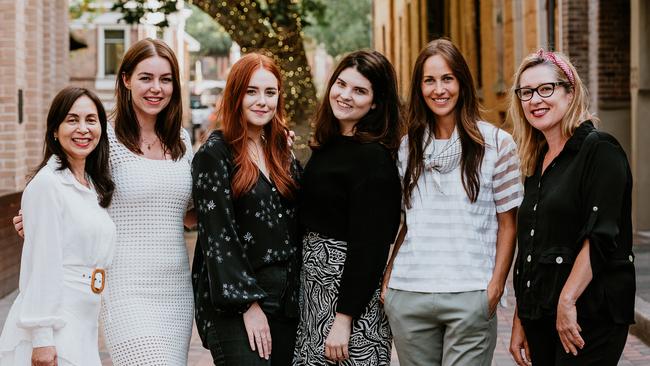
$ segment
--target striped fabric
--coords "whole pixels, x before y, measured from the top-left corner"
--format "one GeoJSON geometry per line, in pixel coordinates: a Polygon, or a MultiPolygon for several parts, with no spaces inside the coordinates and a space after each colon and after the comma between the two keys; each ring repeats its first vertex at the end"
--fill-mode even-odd
{"type": "MultiPolygon", "coordinates": [[[[480,121],[478,125],[485,141],[485,153],[482,165],[480,193],[476,203],[470,203],[462,184],[460,166],[445,175],[428,169],[420,176],[417,187],[413,192],[412,208],[406,211],[407,235],[396,257],[389,286],[390,288],[408,291],[432,293],[473,291],[486,289],[495,264],[496,242],[498,224],[496,214],[519,206],[523,197],[523,190],[516,147],[511,135],[489,123],[480,121]]],[[[402,177],[406,168],[408,153],[408,142],[405,136],[399,151],[399,170],[402,177]]],[[[447,141],[436,140],[436,144],[443,144],[447,141]]]]}

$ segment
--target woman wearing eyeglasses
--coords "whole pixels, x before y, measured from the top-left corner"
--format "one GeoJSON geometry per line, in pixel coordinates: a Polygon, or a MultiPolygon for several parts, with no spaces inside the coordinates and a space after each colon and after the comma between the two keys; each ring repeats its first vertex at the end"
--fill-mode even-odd
{"type": "Polygon", "coordinates": [[[629,326],[634,320],[635,279],[632,250],[631,209],[632,176],[625,153],[614,137],[596,129],[588,109],[588,93],[570,61],[563,54],[541,51],[524,58],[515,77],[510,112],[525,180],[525,195],[518,214],[518,252],[514,272],[517,307],[514,316],[510,351],[519,365],[616,365],[624,347],[629,326]]]}

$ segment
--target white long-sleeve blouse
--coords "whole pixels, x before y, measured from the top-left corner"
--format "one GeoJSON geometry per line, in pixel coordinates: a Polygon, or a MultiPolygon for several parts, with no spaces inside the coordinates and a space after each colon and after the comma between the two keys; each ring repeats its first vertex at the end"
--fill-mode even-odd
{"type": "MultiPolygon", "coordinates": [[[[65,289],[66,274],[79,268],[107,268],[111,263],[115,239],[115,227],[106,210],[99,206],[96,191],[79,183],[69,169],[58,170],[59,164],[56,157],[52,157],[44,167],[37,173],[24,190],[21,203],[25,237],[22,254],[19,284],[19,293],[7,319],[0,342],[0,353],[11,350],[21,341],[30,341],[33,347],[55,346],[55,330],[65,327],[70,317],[63,305],[71,299],[64,299],[64,294],[70,294],[65,289]]],[[[88,292],[92,292],[89,285],[88,292]]]]}

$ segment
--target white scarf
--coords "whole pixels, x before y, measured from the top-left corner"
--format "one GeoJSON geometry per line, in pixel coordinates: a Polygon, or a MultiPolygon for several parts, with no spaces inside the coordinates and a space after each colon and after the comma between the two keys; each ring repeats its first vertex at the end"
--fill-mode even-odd
{"type": "Polygon", "coordinates": [[[461,142],[456,127],[451,136],[442,148],[436,150],[435,136],[431,135],[431,140],[425,148],[424,151],[424,165],[426,169],[433,173],[434,182],[436,183],[436,187],[441,193],[442,191],[440,185],[440,175],[449,173],[458,167],[460,163],[462,152],[461,142]]]}

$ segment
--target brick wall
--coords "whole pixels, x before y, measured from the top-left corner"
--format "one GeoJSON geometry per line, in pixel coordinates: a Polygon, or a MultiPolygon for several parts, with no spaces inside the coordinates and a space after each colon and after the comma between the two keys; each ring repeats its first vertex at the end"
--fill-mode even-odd
{"type": "Polygon", "coordinates": [[[17,1],[13,0],[0,0],[0,104],[0,297],[16,288],[19,269],[21,247],[12,227],[11,218],[17,211],[21,193],[26,181],[26,177],[42,159],[42,148],[48,107],[55,93],[68,83],[68,52],[69,47],[68,14],[68,0],[54,0],[50,1],[34,0],[17,1]],[[19,123],[19,89],[23,92],[22,123],[19,123]]]}
{"type": "Polygon", "coordinates": [[[15,1],[11,0],[0,0],[0,21],[3,25],[0,29],[0,123],[0,193],[9,193],[19,191],[24,187],[26,174],[41,160],[46,116],[50,101],[56,92],[68,83],[67,65],[69,44],[68,29],[68,0],[59,0],[44,2],[40,0],[15,1]],[[23,122],[19,124],[18,90],[23,92],[23,122]]]}
{"type": "Polygon", "coordinates": [[[615,104],[629,104],[630,98],[630,22],[630,0],[621,0],[616,2],[606,1],[600,1],[599,17],[598,74],[599,93],[598,98],[600,107],[615,104]]]}
{"type": "Polygon", "coordinates": [[[20,203],[21,193],[14,193],[0,196],[0,207],[4,208],[0,212],[0,299],[18,287],[18,283],[20,259],[22,248],[22,240],[15,232],[11,220],[17,211],[20,203]]]}
{"type": "Polygon", "coordinates": [[[589,9],[589,4],[588,0],[561,1],[562,7],[562,25],[563,29],[562,36],[562,49],[564,53],[568,55],[576,68],[584,84],[589,87],[589,51],[589,21],[588,17],[589,9]]]}

